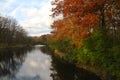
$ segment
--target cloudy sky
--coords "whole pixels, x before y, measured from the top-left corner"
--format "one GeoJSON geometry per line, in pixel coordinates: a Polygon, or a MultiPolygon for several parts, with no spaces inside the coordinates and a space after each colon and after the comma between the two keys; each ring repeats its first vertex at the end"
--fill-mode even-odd
{"type": "Polygon", "coordinates": [[[52,19],[49,15],[51,15],[51,8],[52,8],[51,4],[51,0],[0,0],[0,13],[3,15],[7,16],[11,16],[16,19],[21,26],[23,26],[23,27],[28,33],[28,35],[33,36],[38,36],[43,34],[47,34],[51,32],[49,31],[53,30],[50,28],[50,26],[53,20],[52,19]]]}

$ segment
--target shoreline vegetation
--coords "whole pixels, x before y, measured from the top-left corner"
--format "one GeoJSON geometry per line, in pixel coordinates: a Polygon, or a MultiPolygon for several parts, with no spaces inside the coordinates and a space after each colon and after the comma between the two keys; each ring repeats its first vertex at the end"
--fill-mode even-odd
{"type": "Polygon", "coordinates": [[[99,77],[102,79],[100,80],[119,80],[119,78],[113,77],[109,72],[108,74],[107,70],[102,68],[98,65],[92,65],[87,63],[85,64],[82,62],[72,62],[66,59],[65,56],[66,58],[65,53],[61,52],[58,50],[50,46],[47,46],[51,49],[52,49],[54,57],[55,55],[56,57],[57,58],[63,62],[65,61],[66,62],[72,64],[78,68],[80,68],[90,71],[94,73],[99,77]]]}
{"type": "Polygon", "coordinates": [[[50,35],[45,35],[41,36],[41,40],[40,41],[45,44],[53,51],[54,55],[62,61],[64,61],[75,65],[76,67],[85,69],[94,73],[100,77],[101,77],[101,80],[119,80],[120,78],[120,63],[119,65],[120,59],[120,40],[116,40],[116,42],[115,43],[111,42],[114,40],[109,36],[104,34],[104,35],[98,31],[99,32],[94,33],[90,38],[88,37],[87,39],[83,40],[84,46],[83,46],[79,48],[73,45],[71,45],[71,40],[65,39],[58,41],[60,40],[56,40],[50,35]]]}
{"type": "Polygon", "coordinates": [[[73,64],[77,67],[82,68],[95,73],[100,77],[101,77],[101,80],[119,80],[120,78],[120,45],[120,35],[119,31],[118,34],[117,32],[118,38],[116,39],[109,35],[108,34],[107,32],[103,34],[102,32],[97,30],[96,32],[89,37],[86,38],[81,41],[81,40],[76,43],[77,45],[82,42],[83,45],[80,47],[74,45],[76,44],[72,43],[77,41],[75,39],[74,41],[70,39],[64,38],[61,40],[57,39],[56,36],[51,35],[42,35],[40,38],[40,42],[47,45],[49,48],[53,50],[54,55],[64,61],[73,64]]]}
{"type": "Polygon", "coordinates": [[[50,35],[45,35],[41,36],[41,41],[45,42],[48,46],[53,49],[56,54],[60,58],[64,56],[65,60],[72,63],[76,65],[95,72],[97,74],[101,76],[102,80],[120,80],[120,5],[120,1],[116,0],[90,0],[55,0],[51,2],[54,7],[52,9],[52,17],[56,19],[54,21],[51,26],[53,30],[50,35]]]}
{"type": "Polygon", "coordinates": [[[29,45],[23,44],[11,45],[7,45],[3,44],[5,45],[0,45],[0,49],[11,48],[15,48],[28,47],[32,47],[32,45],[30,43],[29,45]]]}

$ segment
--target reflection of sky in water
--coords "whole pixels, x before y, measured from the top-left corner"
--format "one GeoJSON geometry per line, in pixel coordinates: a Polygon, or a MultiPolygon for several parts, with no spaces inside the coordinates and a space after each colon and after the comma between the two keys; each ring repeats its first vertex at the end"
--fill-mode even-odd
{"type": "Polygon", "coordinates": [[[30,52],[30,54],[29,52],[27,57],[21,68],[15,76],[16,79],[19,80],[24,80],[22,79],[27,80],[52,80],[52,78],[50,76],[51,70],[50,72],[51,60],[50,56],[43,54],[40,50],[36,48],[36,49],[30,52]]]}
{"type": "MultiPolygon", "coordinates": [[[[7,54],[3,56],[3,60],[2,57],[0,59],[3,61],[0,61],[0,72],[1,72],[0,76],[0,80],[80,80],[78,79],[85,80],[90,80],[88,79],[95,80],[100,80],[100,78],[97,78],[92,72],[92,74],[89,72],[82,69],[78,70],[78,68],[74,68],[72,65],[68,64],[63,64],[59,63],[59,61],[57,62],[55,58],[55,61],[53,57],[53,61],[51,57],[51,56],[48,55],[43,53],[44,51],[44,48],[43,50],[41,49],[40,51],[40,47],[44,46],[42,45],[36,45],[38,46],[34,46],[36,47],[32,49],[28,51],[29,50],[23,51],[25,50],[21,49],[17,51],[15,51],[16,55],[15,54],[10,56],[11,55],[8,55],[7,54]],[[19,54],[19,55],[16,54],[20,53],[19,54]],[[21,53],[26,53],[24,54],[21,53]],[[43,52],[41,52],[42,50],[43,52]],[[6,57],[6,56],[8,56],[8,57],[6,57]],[[4,60],[5,58],[5,62],[4,60]],[[3,74],[2,72],[3,70],[3,74]],[[9,58],[8,58],[9,57],[11,57],[9,58]],[[9,73],[10,72],[12,73],[9,73]],[[2,74],[4,75],[1,75],[2,74]]],[[[12,52],[14,52],[13,50],[12,52]]],[[[9,51],[8,53],[9,54],[9,51]]]]}

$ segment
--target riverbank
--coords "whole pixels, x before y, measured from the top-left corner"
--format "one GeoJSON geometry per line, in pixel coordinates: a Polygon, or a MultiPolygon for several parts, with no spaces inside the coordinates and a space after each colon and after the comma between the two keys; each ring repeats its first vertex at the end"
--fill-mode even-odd
{"type": "Polygon", "coordinates": [[[90,63],[86,63],[86,64],[82,62],[72,62],[66,59],[66,55],[62,52],[57,49],[54,48],[50,46],[51,50],[52,49],[54,54],[52,55],[54,55],[61,60],[64,60],[66,62],[67,60],[67,62],[72,64],[79,68],[80,68],[90,71],[94,73],[102,79],[100,80],[120,80],[114,76],[110,75],[112,74],[108,72],[105,68],[102,68],[98,65],[94,65],[96,64],[92,65],[90,63]]]}
{"type": "Polygon", "coordinates": [[[9,48],[15,48],[28,47],[32,47],[32,45],[24,44],[15,44],[11,45],[5,44],[0,44],[0,49],[9,48]]]}

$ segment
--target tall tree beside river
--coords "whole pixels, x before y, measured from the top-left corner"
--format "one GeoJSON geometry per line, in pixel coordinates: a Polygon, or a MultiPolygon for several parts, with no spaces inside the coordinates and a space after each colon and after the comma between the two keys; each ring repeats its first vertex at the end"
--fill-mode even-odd
{"type": "Polygon", "coordinates": [[[111,75],[116,77],[116,76],[120,78],[120,69],[119,65],[120,61],[119,55],[120,57],[120,4],[119,6],[120,2],[119,0],[56,0],[52,1],[53,8],[52,11],[53,12],[52,16],[53,18],[60,17],[62,18],[58,19],[55,19],[54,23],[52,24],[52,28],[55,30],[52,32],[50,44],[52,47],[57,49],[64,53],[65,53],[65,58],[72,62],[74,62],[88,64],[96,66],[98,66],[102,69],[104,69],[111,75]]]}

